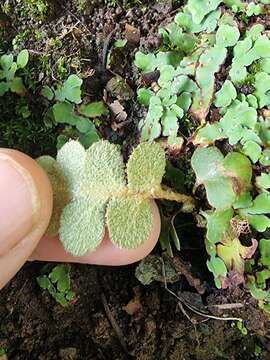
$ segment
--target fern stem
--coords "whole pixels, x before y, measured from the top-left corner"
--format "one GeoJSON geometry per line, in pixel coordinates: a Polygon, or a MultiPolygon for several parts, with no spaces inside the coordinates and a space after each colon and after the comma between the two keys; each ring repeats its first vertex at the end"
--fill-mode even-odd
{"type": "Polygon", "coordinates": [[[162,188],[162,187],[157,188],[153,188],[153,189],[147,192],[146,191],[140,192],[135,192],[132,190],[127,187],[129,186],[127,186],[117,193],[110,194],[109,196],[114,197],[132,197],[143,200],[150,199],[161,199],[183,203],[183,206],[182,211],[185,212],[192,212],[194,208],[194,199],[190,196],[183,194],[178,193],[167,187],[162,188]]]}
{"type": "Polygon", "coordinates": [[[162,199],[166,200],[175,201],[194,207],[194,199],[190,196],[183,194],[177,193],[168,188],[167,189],[159,188],[160,189],[155,189],[152,194],[154,198],[158,199],[162,199]]]}

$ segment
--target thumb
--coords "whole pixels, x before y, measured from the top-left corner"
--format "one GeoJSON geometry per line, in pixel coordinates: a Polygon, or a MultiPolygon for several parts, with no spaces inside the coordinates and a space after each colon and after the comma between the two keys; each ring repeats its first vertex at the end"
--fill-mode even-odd
{"type": "Polygon", "coordinates": [[[12,278],[30,256],[46,229],[48,225],[52,209],[52,190],[48,178],[44,172],[35,161],[26,155],[14,150],[4,149],[0,149],[0,289],[12,278]]]}

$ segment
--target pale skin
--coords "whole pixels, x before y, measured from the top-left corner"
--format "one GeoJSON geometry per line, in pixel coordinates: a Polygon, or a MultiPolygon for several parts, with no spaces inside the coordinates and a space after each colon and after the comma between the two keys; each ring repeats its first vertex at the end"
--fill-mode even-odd
{"type": "Polygon", "coordinates": [[[125,250],[117,248],[112,244],[106,232],[102,242],[95,252],[89,253],[82,257],[74,257],[66,253],[60,242],[58,237],[50,238],[44,235],[50,220],[53,205],[51,185],[45,173],[35,161],[26,155],[17,151],[9,149],[0,149],[0,289],[4,287],[23,265],[27,260],[33,260],[81,263],[103,265],[113,265],[117,266],[130,264],[140,260],[150,253],[156,244],[160,233],[160,217],[156,203],[152,201],[152,208],[154,221],[150,237],[143,245],[135,250],[125,250]]]}

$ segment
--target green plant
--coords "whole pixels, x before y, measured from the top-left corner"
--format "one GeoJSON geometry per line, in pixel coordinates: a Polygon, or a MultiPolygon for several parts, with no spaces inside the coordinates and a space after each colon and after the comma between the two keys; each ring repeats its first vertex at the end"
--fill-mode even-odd
{"type": "Polygon", "coordinates": [[[6,352],[4,348],[0,347],[0,356],[2,356],[6,355],[6,352]]]}
{"type": "Polygon", "coordinates": [[[37,279],[38,284],[42,289],[47,290],[52,297],[60,304],[63,306],[65,306],[75,299],[75,293],[71,290],[70,275],[70,266],[65,264],[55,266],[49,274],[40,275],[37,279]]]}
{"type": "Polygon", "coordinates": [[[32,18],[38,20],[43,20],[45,19],[49,9],[49,5],[47,1],[45,0],[16,0],[17,5],[19,13],[20,13],[27,18],[32,18]]]}
{"type": "MultiPolygon", "coordinates": [[[[99,140],[99,135],[92,119],[94,120],[99,117],[108,114],[108,109],[102,101],[86,104],[81,104],[82,100],[81,96],[82,92],[81,88],[83,81],[76,75],[74,74],[69,76],[67,80],[62,84],[53,85],[52,87],[44,86],[41,92],[42,95],[50,101],[54,103],[54,105],[48,109],[47,115],[48,121],[49,119],[56,124],[65,124],[72,127],[74,129],[73,133],[75,138],[79,138],[80,142],[86,147],[89,147],[94,142],[99,140]]],[[[61,144],[66,143],[62,139],[61,144]]]]}
{"type": "Polygon", "coordinates": [[[129,159],[127,166],[127,182],[126,184],[124,164],[118,147],[106,141],[99,141],[92,145],[87,151],[76,141],[71,141],[64,145],[58,153],[57,160],[47,156],[41,157],[38,161],[48,173],[54,189],[55,201],[53,220],[49,230],[55,233],[59,230],[61,240],[66,250],[76,256],[82,255],[89,251],[94,251],[103,239],[106,225],[112,242],[118,247],[130,249],[136,248],[143,244],[149,237],[153,226],[153,216],[150,199],[163,198],[182,202],[186,211],[190,211],[193,207],[193,200],[189,197],[161,187],[161,183],[165,170],[165,153],[159,144],[143,143],[135,149],[129,159]]]}
{"type": "Polygon", "coordinates": [[[214,274],[216,285],[226,287],[228,284],[225,278],[227,274],[227,270],[236,272],[238,275],[238,280],[243,282],[244,264],[243,259],[250,258],[256,249],[257,245],[257,241],[253,238],[251,247],[244,247],[239,240],[240,234],[250,233],[249,225],[259,232],[264,232],[270,225],[270,220],[267,216],[270,211],[270,194],[266,192],[262,192],[253,199],[250,194],[252,173],[252,167],[250,162],[246,156],[242,154],[233,152],[228,154],[225,159],[219,149],[213,147],[199,148],[194,152],[191,163],[196,175],[198,185],[202,184],[205,186],[207,198],[209,203],[215,210],[201,212],[207,222],[206,247],[211,258],[208,262],[208,268],[214,274]],[[217,256],[222,259],[223,263],[215,258],[217,256]]]}
{"type": "Polygon", "coordinates": [[[22,69],[24,69],[27,64],[29,59],[29,52],[25,49],[18,54],[16,61],[14,61],[14,57],[12,54],[6,55],[2,55],[0,59],[0,96],[2,96],[9,91],[10,91],[19,95],[24,95],[26,91],[22,78],[16,74],[22,69]]]}
{"type": "Polygon", "coordinates": [[[244,336],[248,335],[248,331],[243,322],[244,321],[237,321],[236,323],[232,323],[232,327],[233,327],[237,326],[236,327],[240,332],[243,336],[244,336]]]}
{"type": "MultiPolygon", "coordinates": [[[[221,6],[222,0],[204,2],[196,0],[189,0],[177,15],[172,23],[160,30],[163,40],[161,48],[154,53],[138,52],[135,57],[135,64],[143,74],[153,72],[154,82],[138,90],[138,101],[149,110],[146,117],[140,124],[142,141],[155,139],[161,136],[168,137],[168,144],[176,144],[181,142],[182,148],[186,149],[179,129],[185,127],[184,118],[189,119],[189,124],[197,120],[197,130],[193,133],[191,128],[186,129],[195,148],[191,161],[191,165],[196,175],[196,188],[202,185],[206,192],[206,198],[202,197],[202,214],[207,229],[205,243],[209,258],[207,262],[208,269],[213,273],[216,286],[224,288],[247,282],[253,295],[258,282],[264,286],[264,297],[268,299],[267,282],[269,269],[253,268],[253,274],[245,278],[244,270],[262,240],[263,233],[270,227],[270,195],[267,191],[270,187],[269,167],[270,163],[270,104],[269,100],[270,86],[270,36],[261,23],[249,26],[249,17],[269,12],[269,2],[246,2],[238,0],[223,1],[225,8],[221,6]],[[240,34],[238,18],[234,13],[242,13],[248,26],[240,34]],[[244,235],[249,237],[249,242],[242,243],[244,235]],[[226,150],[224,145],[229,144],[231,151],[226,150]]],[[[203,192],[196,192],[202,196],[203,192]]]]}
{"type": "Polygon", "coordinates": [[[257,357],[261,357],[262,353],[263,353],[263,351],[260,345],[256,344],[255,345],[254,355],[257,357]]]}

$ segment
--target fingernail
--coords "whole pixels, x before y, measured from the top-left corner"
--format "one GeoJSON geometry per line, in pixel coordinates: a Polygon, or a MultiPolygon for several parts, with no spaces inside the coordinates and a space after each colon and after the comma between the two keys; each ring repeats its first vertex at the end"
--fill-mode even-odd
{"type": "Polygon", "coordinates": [[[38,210],[37,191],[33,179],[26,169],[25,169],[10,156],[5,153],[0,153],[0,256],[4,254],[13,247],[31,231],[35,223],[35,218],[38,210]]]}

